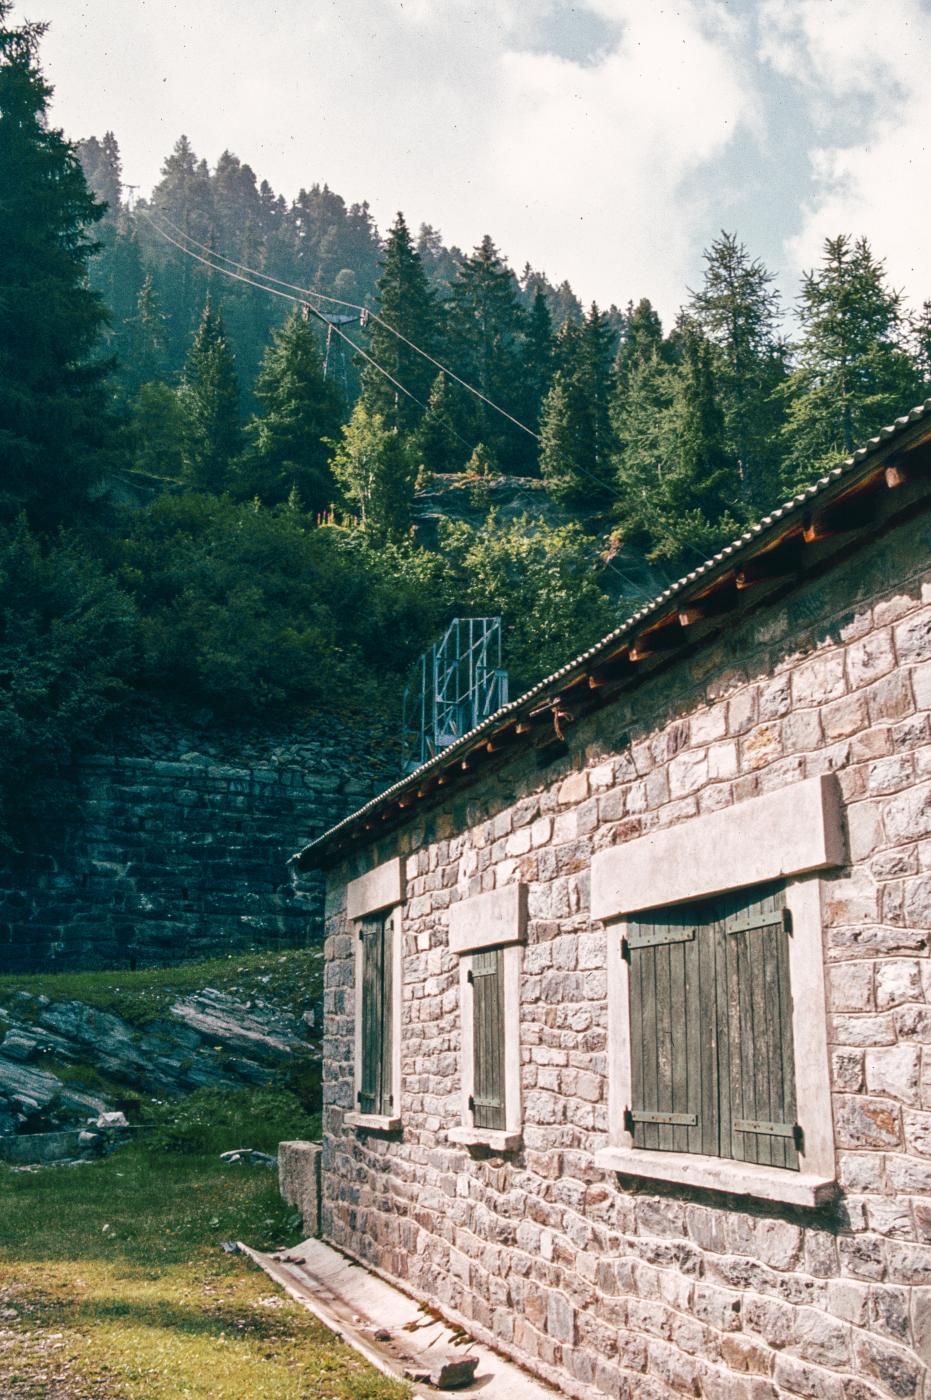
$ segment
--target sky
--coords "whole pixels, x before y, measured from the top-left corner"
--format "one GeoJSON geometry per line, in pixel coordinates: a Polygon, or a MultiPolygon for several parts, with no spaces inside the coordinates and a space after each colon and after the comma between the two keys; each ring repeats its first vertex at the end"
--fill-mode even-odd
{"type": "Polygon", "coordinates": [[[228,147],[290,200],[302,186],[326,182],[349,202],[367,200],[383,231],[400,208],[413,227],[427,221],[466,251],[489,232],[518,271],[526,261],[603,306],[649,296],[668,320],[701,280],[703,251],[722,228],[735,234],[775,272],[787,306],[796,298],[801,271],[817,263],[825,236],[864,233],[909,301],[931,298],[931,167],[930,0],[623,0],[262,0],[15,0],[13,17],[51,21],[42,50],[45,73],[55,87],[51,116],[74,139],[113,129],[121,146],[125,180],[147,194],[168,151],[182,132],[210,165],[228,147]]]}

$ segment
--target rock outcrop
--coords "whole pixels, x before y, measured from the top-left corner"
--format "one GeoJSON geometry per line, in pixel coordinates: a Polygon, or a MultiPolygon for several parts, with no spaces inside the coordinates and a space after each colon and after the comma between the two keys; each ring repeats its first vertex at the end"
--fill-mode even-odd
{"type": "Polygon", "coordinates": [[[289,1011],[256,998],[241,1000],[228,992],[207,988],[178,998],[165,1015],[140,1028],[117,1015],[74,1000],[58,1001],[20,991],[0,1002],[0,1134],[67,1128],[136,1098],[171,1098],[203,1087],[232,1088],[260,1085],[315,1065],[320,1058],[312,1024],[289,1011]]]}

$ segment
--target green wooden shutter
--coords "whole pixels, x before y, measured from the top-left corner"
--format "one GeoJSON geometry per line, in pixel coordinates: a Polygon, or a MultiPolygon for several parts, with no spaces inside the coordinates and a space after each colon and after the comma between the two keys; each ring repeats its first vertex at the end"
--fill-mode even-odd
{"type": "Polygon", "coordinates": [[[361,949],[361,1058],[358,1109],[364,1113],[389,1115],[393,1110],[392,1095],[392,1030],[391,1015],[392,993],[392,929],[390,916],[362,920],[359,930],[361,949]]]}
{"type": "Polygon", "coordinates": [[[499,948],[475,953],[472,957],[469,973],[473,989],[473,1090],[472,1099],[473,1123],[476,1128],[501,1129],[506,1128],[505,1077],[504,971],[504,952],[499,948]]]}
{"type": "Polygon", "coordinates": [[[721,1064],[721,1156],[797,1170],[800,1133],[797,1123],[788,938],[789,930],[784,888],[775,886],[728,897],[718,903],[717,943],[726,970],[720,984],[724,993],[721,1026],[723,1052],[721,1064]]]}
{"type": "Polygon", "coordinates": [[[700,1152],[709,1150],[703,1138],[714,1129],[713,1096],[713,1068],[707,1034],[707,1007],[703,1005],[702,954],[708,931],[705,906],[694,905],[642,914],[628,925],[624,953],[629,962],[632,1099],[625,1122],[636,1146],[658,1150],[700,1152]]]}

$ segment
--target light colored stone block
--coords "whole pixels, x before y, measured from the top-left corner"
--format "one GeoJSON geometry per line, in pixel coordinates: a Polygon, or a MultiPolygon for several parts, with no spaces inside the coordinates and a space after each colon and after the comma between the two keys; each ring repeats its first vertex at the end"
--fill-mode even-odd
{"type": "Polygon", "coordinates": [[[833,775],[822,775],[703,816],[594,854],[592,865],[592,916],[603,919],[743,887],[782,877],[841,865],[845,858],[839,789],[833,775]]]}
{"type": "Polygon", "coordinates": [[[304,1140],[293,1140],[278,1143],[278,1166],[280,1194],[285,1202],[301,1212],[306,1236],[317,1236],[320,1231],[321,1144],[304,1140]]]}
{"type": "Polygon", "coordinates": [[[400,903],[404,901],[405,879],[400,858],[394,858],[372,869],[356,879],[350,881],[347,887],[347,914],[350,919],[357,919],[400,903]]]}
{"type": "Polygon", "coordinates": [[[522,942],[525,936],[527,913],[527,886],[521,882],[503,886],[452,905],[449,912],[449,946],[452,953],[460,954],[487,947],[505,945],[522,942]]]}

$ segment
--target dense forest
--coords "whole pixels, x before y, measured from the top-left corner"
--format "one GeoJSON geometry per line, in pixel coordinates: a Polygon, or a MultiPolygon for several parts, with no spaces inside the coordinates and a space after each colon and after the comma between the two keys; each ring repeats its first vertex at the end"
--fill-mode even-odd
{"type": "Polygon", "coordinates": [[[0,778],[7,832],[30,790],[29,775],[49,768],[130,705],[184,702],[237,716],[393,711],[406,667],[456,612],[504,615],[513,685],[529,683],[608,629],[630,603],[613,562],[619,548],[636,549],[670,580],[924,396],[931,378],[931,303],[910,312],[865,238],[828,237],[820,264],[804,276],[790,324],[775,290],[773,274],[730,232],[705,250],[703,279],[667,328],[645,295],[603,310],[526,264],[517,276],[490,235],[465,254],[426,224],[413,233],[401,215],[381,234],[368,210],[315,183],[289,202],[228,151],[210,168],[181,136],[148,199],[128,200],[114,133],[73,142],[48,122],[49,89],[39,65],[43,25],[12,23],[10,0],[0,0],[0,778]],[[541,477],[566,522],[443,522],[436,549],[421,543],[411,521],[417,489],[443,473],[465,473],[478,500],[496,475],[541,477]]]}

